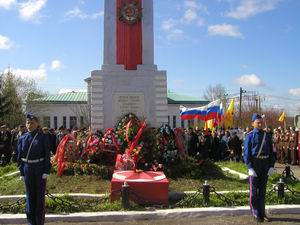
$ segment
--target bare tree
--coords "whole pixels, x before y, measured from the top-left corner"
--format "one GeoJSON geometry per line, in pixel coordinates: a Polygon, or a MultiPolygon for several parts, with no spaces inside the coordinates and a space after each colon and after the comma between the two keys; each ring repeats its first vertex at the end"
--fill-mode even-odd
{"type": "Polygon", "coordinates": [[[211,101],[213,101],[219,99],[223,99],[226,92],[224,87],[220,84],[216,84],[218,85],[212,86],[211,85],[205,90],[203,95],[204,99],[211,101]]]}
{"type": "Polygon", "coordinates": [[[90,125],[89,112],[89,108],[87,104],[77,104],[72,107],[72,111],[73,111],[77,118],[81,118],[82,116],[83,120],[83,124],[79,124],[83,127],[89,127],[90,125]]]}

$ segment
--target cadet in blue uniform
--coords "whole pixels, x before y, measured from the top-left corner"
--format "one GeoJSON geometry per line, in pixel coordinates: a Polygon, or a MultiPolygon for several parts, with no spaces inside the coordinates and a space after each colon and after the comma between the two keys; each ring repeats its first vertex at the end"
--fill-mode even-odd
{"type": "Polygon", "coordinates": [[[257,222],[270,221],[270,219],[266,216],[265,211],[265,199],[266,189],[268,177],[273,173],[275,160],[273,153],[272,137],[271,137],[270,133],[263,131],[263,120],[260,115],[255,113],[252,117],[252,125],[254,128],[254,130],[248,133],[245,140],[244,145],[244,161],[248,167],[250,186],[250,204],[251,212],[257,222]]]}
{"type": "Polygon", "coordinates": [[[43,225],[44,223],[45,211],[44,213],[45,204],[44,200],[45,196],[46,180],[50,173],[51,166],[50,161],[50,154],[49,141],[47,136],[42,133],[39,129],[39,123],[37,117],[30,115],[27,115],[26,126],[29,132],[20,137],[18,142],[17,151],[18,155],[17,160],[21,175],[21,180],[25,180],[26,194],[26,212],[28,223],[31,225],[43,225]]]}

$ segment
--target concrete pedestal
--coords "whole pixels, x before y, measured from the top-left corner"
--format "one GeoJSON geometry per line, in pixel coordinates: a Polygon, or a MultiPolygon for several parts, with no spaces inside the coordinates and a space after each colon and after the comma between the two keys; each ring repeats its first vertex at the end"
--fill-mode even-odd
{"type": "Polygon", "coordinates": [[[134,113],[140,118],[145,118],[147,122],[153,127],[157,127],[168,122],[167,89],[166,71],[158,71],[155,66],[140,65],[136,71],[124,70],[121,65],[108,66],[104,65],[100,71],[92,71],[90,80],[88,80],[90,112],[92,130],[103,129],[114,127],[121,117],[128,113],[134,113]]]}

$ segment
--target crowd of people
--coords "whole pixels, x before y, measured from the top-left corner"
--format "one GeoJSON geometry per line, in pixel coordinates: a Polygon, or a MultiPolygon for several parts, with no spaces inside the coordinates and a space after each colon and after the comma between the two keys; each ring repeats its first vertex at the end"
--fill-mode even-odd
{"type": "MultiPolygon", "coordinates": [[[[249,128],[243,129],[239,128],[233,129],[216,129],[215,131],[200,129],[197,127],[193,128],[191,127],[184,130],[184,143],[186,154],[193,157],[199,155],[206,160],[208,158],[214,161],[229,160],[239,162],[243,162],[243,145],[246,134],[251,131],[249,128]]],[[[273,148],[278,163],[282,163],[294,165],[299,165],[298,152],[298,132],[293,126],[285,130],[280,127],[275,129],[267,128],[266,131],[271,133],[273,138],[273,148]]],[[[14,129],[9,129],[6,125],[2,125],[0,132],[0,150],[1,164],[7,164],[11,161],[16,161],[16,149],[18,140],[22,135],[26,133],[26,128],[23,124],[14,129]]],[[[57,147],[66,134],[71,134],[74,136],[88,136],[89,130],[85,128],[78,130],[80,129],[75,128],[71,130],[62,126],[57,129],[49,128],[45,127],[41,129],[45,134],[49,135],[50,145],[50,150],[54,156],[55,155],[57,147]]]]}
{"type": "MultiPolygon", "coordinates": [[[[17,128],[11,129],[5,125],[0,126],[0,161],[1,165],[5,165],[11,162],[16,162],[17,156],[16,151],[19,138],[27,132],[26,125],[19,125],[17,128]]],[[[79,130],[76,128],[72,129],[67,129],[62,126],[57,129],[49,128],[47,127],[39,128],[44,134],[48,135],[49,142],[50,148],[52,155],[56,155],[56,150],[59,144],[65,135],[70,134],[74,136],[80,135],[83,136],[88,136],[89,132],[88,129],[84,128],[79,130]]]]}
{"type": "MultiPolygon", "coordinates": [[[[209,130],[200,129],[198,127],[194,128],[189,128],[185,130],[185,145],[186,153],[191,156],[200,155],[204,158],[209,158],[214,161],[226,160],[230,160],[238,162],[243,161],[243,157],[244,141],[247,133],[251,132],[250,128],[243,129],[239,128],[233,129],[218,129],[213,132],[209,130]]],[[[298,131],[295,127],[291,127],[288,129],[284,129],[280,127],[276,128],[273,130],[269,127],[264,130],[273,136],[273,152],[275,153],[275,157],[278,163],[295,165],[299,165],[298,140],[298,131]]]]}

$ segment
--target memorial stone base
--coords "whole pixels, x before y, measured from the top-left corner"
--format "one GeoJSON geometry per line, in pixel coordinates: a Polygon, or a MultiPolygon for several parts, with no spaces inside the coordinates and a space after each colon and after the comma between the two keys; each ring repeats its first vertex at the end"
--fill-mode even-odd
{"type": "Polygon", "coordinates": [[[91,126],[92,130],[103,129],[114,127],[121,117],[128,113],[134,113],[140,118],[145,118],[147,122],[153,127],[158,127],[168,122],[167,89],[166,71],[158,71],[155,66],[151,66],[139,65],[137,70],[124,70],[122,65],[107,66],[103,65],[102,70],[92,71],[91,78],[88,82],[89,103],[91,112],[91,126]]]}

